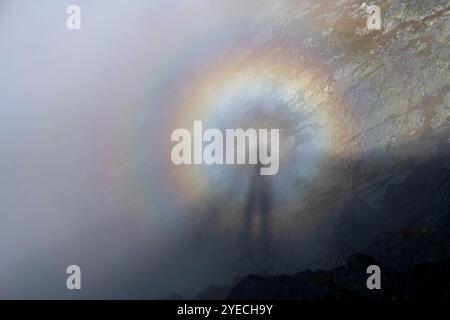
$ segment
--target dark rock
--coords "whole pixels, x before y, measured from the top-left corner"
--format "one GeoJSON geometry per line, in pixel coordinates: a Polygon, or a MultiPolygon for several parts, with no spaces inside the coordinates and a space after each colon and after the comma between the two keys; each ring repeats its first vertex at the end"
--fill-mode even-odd
{"type": "Polygon", "coordinates": [[[161,300],[185,300],[182,296],[175,292],[172,292],[171,294],[167,296],[160,299],[161,300]]]}
{"type": "Polygon", "coordinates": [[[381,264],[368,256],[357,254],[349,259],[347,265],[328,271],[319,270],[315,271],[304,271],[291,276],[285,275],[266,277],[262,277],[251,275],[245,278],[231,289],[228,299],[240,299],[245,300],[249,299],[298,300],[411,300],[426,300],[430,299],[448,300],[450,296],[450,259],[438,262],[417,265],[402,271],[396,271],[381,264]],[[366,270],[369,265],[378,265],[381,269],[381,290],[369,290],[366,286],[366,281],[368,277],[366,270]]]}
{"type": "Polygon", "coordinates": [[[231,289],[231,286],[219,285],[211,285],[202,290],[196,294],[193,298],[193,300],[224,300],[228,295],[231,289]]]}

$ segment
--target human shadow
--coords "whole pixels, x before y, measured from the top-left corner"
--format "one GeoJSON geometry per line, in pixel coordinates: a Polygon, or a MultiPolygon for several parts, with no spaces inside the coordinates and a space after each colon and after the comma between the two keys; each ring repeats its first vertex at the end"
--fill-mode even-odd
{"type": "Polygon", "coordinates": [[[251,256],[261,256],[265,261],[269,256],[269,252],[272,234],[271,221],[271,216],[273,208],[273,185],[270,176],[265,176],[260,174],[260,170],[262,166],[259,162],[253,169],[249,176],[249,182],[248,191],[246,195],[242,226],[241,229],[241,245],[249,250],[251,256]]]}

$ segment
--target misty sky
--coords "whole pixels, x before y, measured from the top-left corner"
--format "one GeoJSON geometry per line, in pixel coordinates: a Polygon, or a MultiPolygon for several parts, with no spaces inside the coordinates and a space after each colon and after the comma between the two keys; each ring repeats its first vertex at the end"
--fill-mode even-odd
{"type": "Polygon", "coordinates": [[[134,297],[161,297],[176,289],[189,295],[209,281],[203,270],[204,278],[200,285],[196,280],[183,279],[182,269],[196,267],[214,271],[214,263],[195,263],[196,257],[176,258],[167,253],[178,245],[177,237],[183,233],[185,219],[179,206],[158,189],[156,159],[161,156],[153,153],[160,132],[155,124],[171,111],[162,107],[166,89],[171,87],[178,67],[194,65],[203,59],[204,52],[224,49],[248,31],[249,16],[258,5],[250,1],[236,7],[202,1],[109,1],[47,1],[0,0],[0,169],[2,182],[0,189],[0,298],[134,297]],[[84,291],[73,293],[65,289],[65,267],[70,264],[79,264],[82,270],[84,291]],[[74,32],[66,30],[66,6],[77,3],[82,8],[82,30],[74,32]],[[207,35],[212,29],[215,36],[207,35]]]}

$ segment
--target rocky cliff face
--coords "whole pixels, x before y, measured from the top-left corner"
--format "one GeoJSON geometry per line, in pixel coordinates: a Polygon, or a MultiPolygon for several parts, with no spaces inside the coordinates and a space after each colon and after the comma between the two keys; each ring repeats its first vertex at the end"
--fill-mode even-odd
{"type": "Polygon", "coordinates": [[[328,240],[335,242],[326,256],[343,257],[356,250],[366,250],[392,266],[405,267],[414,262],[427,261],[448,255],[449,179],[449,155],[450,85],[449,71],[450,9],[448,1],[415,2],[411,1],[384,1],[379,3],[384,13],[383,30],[354,35],[354,30],[363,28],[359,16],[353,11],[358,2],[343,1],[329,14],[311,13],[317,19],[332,21],[327,28],[337,34],[326,41],[331,53],[342,52],[338,57],[331,55],[330,62],[335,70],[334,77],[348,78],[349,87],[343,88],[342,94],[357,102],[352,112],[360,124],[360,132],[349,139],[348,143],[360,145],[359,154],[350,160],[345,158],[343,167],[337,163],[330,172],[342,171],[342,184],[351,185],[347,193],[343,193],[335,203],[329,232],[334,235],[328,240]]]}
{"type": "Polygon", "coordinates": [[[303,300],[387,300],[395,301],[402,300],[423,300],[444,301],[450,299],[449,282],[450,260],[439,262],[417,265],[400,272],[391,269],[382,265],[377,261],[361,254],[350,257],[346,265],[329,271],[304,271],[291,276],[284,275],[269,277],[249,276],[245,278],[231,290],[228,298],[234,300],[242,299],[247,300],[255,299],[286,300],[298,299],[303,300]],[[366,277],[365,273],[367,266],[373,264],[381,266],[383,273],[381,285],[381,290],[368,290],[366,286],[366,277]]]}
{"type": "MultiPolygon", "coordinates": [[[[315,64],[319,56],[326,69],[308,84],[311,91],[324,90],[334,103],[330,105],[342,127],[349,128],[356,124],[352,130],[341,130],[339,151],[321,160],[321,174],[306,187],[306,193],[274,210],[271,221],[273,232],[268,256],[255,258],[256,246],[242,251],[239,265],[257,263],[260,269],[267,267],[272,274],[297,272],[306,268],[324,268],[332,271],[301,272],[295,275],[266,278],[247,277],[231,290],[230,298],[293,298],[312,299],[365,297],[364,293],[345,281],[357,276],[351,262],[346,267],[335,268],[346,264],[347,259],[360,252],[376,259],[377,263],[387,266],[389,287],[381,297],[391,299],[417,297],[432,297],[448,297],[448,288],[439,287],[439,280],[448,270],[450,224],[450,2],[441,0],[427,1],[374,1],[383,11],[383,29],[371,32],[365,27],[367,18],[360,1],[342,0],[338,1],[267,1],[260,14],[255,16],[255,24],[259,26],[264,19],[271,22],[259,30],[253,45],[252,51],[289,51],[292,59],[306,65],[315,64]],[[339,117],[342,108],[346,109],[346,118],[339,117]],[[412,284],[420,281],[419,288],[412,284]]],[[[239,267],[235,272],[244,272],[249,268],[239,267]]],[[[362,263],[366,258],[355,258],[362,263]]]]}

